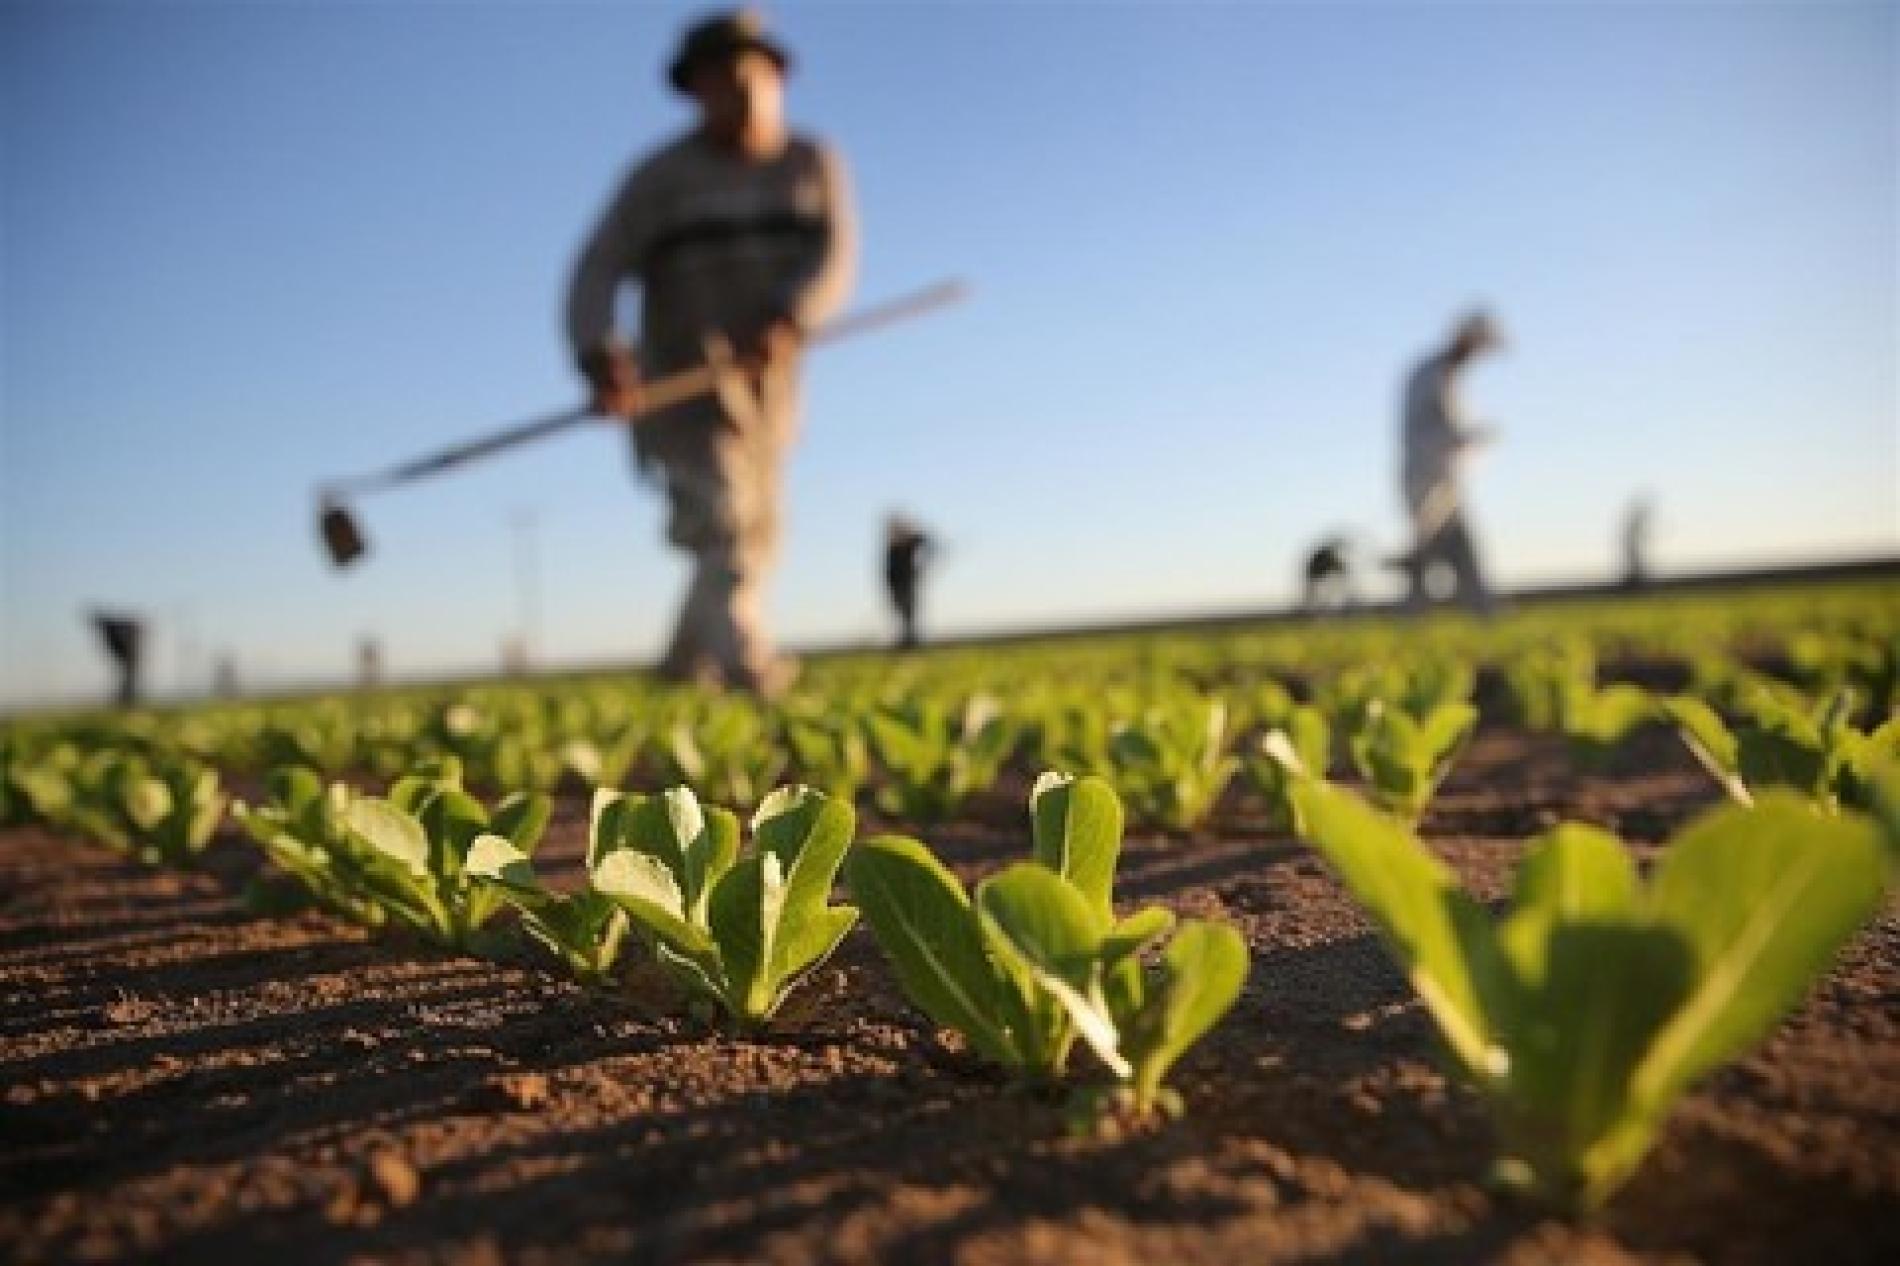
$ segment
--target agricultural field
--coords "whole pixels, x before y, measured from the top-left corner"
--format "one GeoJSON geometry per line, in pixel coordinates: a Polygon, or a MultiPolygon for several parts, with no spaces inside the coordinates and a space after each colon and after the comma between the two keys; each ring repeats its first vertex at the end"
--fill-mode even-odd
{"type": "Polygon", "coordinates": [[[1891,892],[1900,843],[1900,585],[1890,579],[1529,606],[1495,623],[1360,618],[819,660],[771,707],[620,676],[429,688],[125,714],[18,717],[0,728],[0,1241],[9,1261],[800,1262],[1894,1261],[1900,1253],[1900,929],[1891,892]]]}

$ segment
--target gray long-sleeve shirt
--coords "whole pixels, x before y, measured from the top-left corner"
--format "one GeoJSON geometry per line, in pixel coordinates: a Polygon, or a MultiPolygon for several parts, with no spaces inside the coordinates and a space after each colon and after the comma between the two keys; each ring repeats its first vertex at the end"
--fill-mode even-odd
{"type": "MultiPolygon", "coordinates": [[[[567,335],[577,356],[629,342],[615,327],[615,301],[621,285],[633,280],[642,292],[636,355],[644,376],[656,377],[700,363],[707,335],[745,336],[770,319],[784,315],[808,330],[821,325],[842,307],[856,271],[855,211],[842,163],[829,145],[794,134],[776,157],[756,161],[721,148],[694,132],[662,147],[632,169],[590,236],[575,269],[566,304],[567,335]]],[[[716,398],[705,398],[643,422],[637,431],[643,454],[663,455],[722,411],[716,398]]],[[[795,392],[766,392],[783,403],[770,413],[795,410],[795,392]]],[[[767,421],[788,435],[795,421],[788,415],[767,421]]]]}
{"type": "Polygon", "coordinates": [[[1462,457],[1478,441],[1479,431],[1467,422],[1455,388],[1455,368],[1447,354],[1439,353],[1425,359],[1408,377],[1403,396],[1403,450],[1401,482],[1405,502],[1415,521],[1431,529],[1456,509],[1461,498],[1457,476],[1462,457]]]}

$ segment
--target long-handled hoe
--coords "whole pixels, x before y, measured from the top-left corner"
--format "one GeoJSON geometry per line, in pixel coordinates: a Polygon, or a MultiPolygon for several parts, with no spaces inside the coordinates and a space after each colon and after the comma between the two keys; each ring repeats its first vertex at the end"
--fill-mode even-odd
{"type": "MultiPolygon", "coordinates": [[[[572,429],[595,418],[589,406],[584,405],[525,421],[372,474],[326,484],[318,490],[319,533],[329,559],[338,568],[347,567],[367,552],[367,540],[346,499],[357,495],[399,487],[448,471],[483,457],[572,429]]],[[[815,333],[811,343],[830,343],[892,325],[961,300],[966,289],[962,282],[951,279],[847,315],[815,333]]],[[[639,419],[718,389],[725,376],[739,370],[730,358],[710,353],[707,363],[644,384],[639,419]]]]}

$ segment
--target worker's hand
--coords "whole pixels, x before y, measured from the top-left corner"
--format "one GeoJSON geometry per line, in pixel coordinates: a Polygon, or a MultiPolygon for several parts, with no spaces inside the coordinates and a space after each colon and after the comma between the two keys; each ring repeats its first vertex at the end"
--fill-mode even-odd
{"type": "Polygon", "coordinates": [[[789,359],[796,356],[802,348],[805,338],[805,333],[802,327],[789,318],[779,318],[768,324],[763,337],[765,358],[770,362],[789,359]]]}
{"type": "Polygon", "coordinates": [[[629,421],[639,412],[643,402],[643,393],[638,371],[630,354],[624,348],[602,348],[582,356],[581,367],[589,383],[591,391],[590,409],[597,415],[629,421]]]}
{"type": "Polygon", "coordinates": [[[804,340],[803,332],[791,318],[782,315],[770,318],[738,341],[737,350],[741,358],[749,364],[762,367],[787,360],[797,354],[804,340]]]}

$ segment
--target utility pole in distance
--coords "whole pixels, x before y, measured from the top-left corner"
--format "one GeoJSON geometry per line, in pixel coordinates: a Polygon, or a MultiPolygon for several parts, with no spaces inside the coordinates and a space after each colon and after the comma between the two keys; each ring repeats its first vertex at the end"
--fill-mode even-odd
{"type": "Polygon", "coordinates": [[[538,516],[533,509],[523,508],[515,511],[511,517],[515,540],[515,565],[518,609],[517,614],[517,635],[523,668],[538,663],[540,654],[539,637],[539,619],[538,516]]]}

